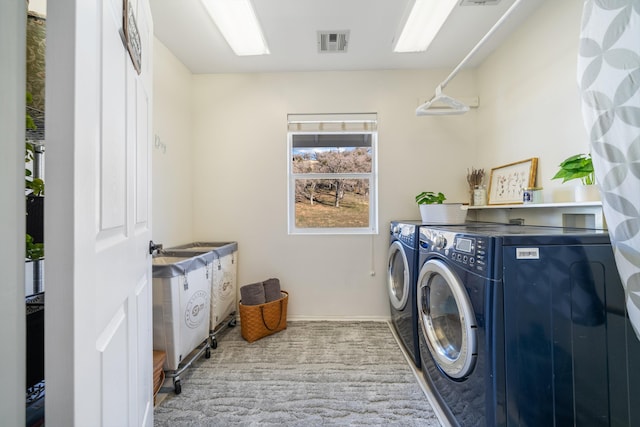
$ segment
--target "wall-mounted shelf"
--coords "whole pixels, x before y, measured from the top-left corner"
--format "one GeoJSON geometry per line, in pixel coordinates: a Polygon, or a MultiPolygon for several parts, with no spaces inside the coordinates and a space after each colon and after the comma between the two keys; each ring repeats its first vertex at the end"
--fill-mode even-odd
{"type": "Polygon", "coordinates": [[[469,206],[469,212],[468,216],[470,220],[506,223],[510,221],[518,220],[530,225],[540,225],[587,228],[606,228],[602,210],[602,202],[598,201],[591,202],[538,203],[502,205],[469,206]]]}
{"type": "Polygon", "coordinates": [[[602,202],[598,201],[594,201],[590,202],[575,202],[553,203],[533,203],[519,204],[497,205],[469,206],[469,210],[499,209],[517,209],[548,208],[570,208],[593,207],[602,207],[602,202]]]}

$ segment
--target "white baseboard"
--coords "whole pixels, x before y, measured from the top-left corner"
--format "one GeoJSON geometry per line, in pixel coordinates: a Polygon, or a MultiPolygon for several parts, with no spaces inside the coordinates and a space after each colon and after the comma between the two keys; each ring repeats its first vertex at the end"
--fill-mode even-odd
{"type": "Polygon", "coordinates": [[[291,315],[287,315],[287,320],[290,321],[356,321],[366,321],[383,322],[387,322],[390,320],[389,317],[381,316],[317,316],[291,315]]]}

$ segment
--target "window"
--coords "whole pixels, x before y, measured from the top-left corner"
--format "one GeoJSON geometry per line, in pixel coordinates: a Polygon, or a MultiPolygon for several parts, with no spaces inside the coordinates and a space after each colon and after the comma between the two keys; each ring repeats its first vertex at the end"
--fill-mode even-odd
{"type": "Polygon", "coordinates": [[[377,119],[374,113],[362,114],[320,115],[288,115],[288,225],[290,234],[377,234],[377,119]]]}

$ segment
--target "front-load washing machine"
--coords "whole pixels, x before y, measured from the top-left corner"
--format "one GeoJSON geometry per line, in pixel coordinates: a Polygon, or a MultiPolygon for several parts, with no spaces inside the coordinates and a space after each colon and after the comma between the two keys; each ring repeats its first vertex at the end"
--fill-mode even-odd
{"type": "Polygon", "coordinates": [[[569,425],[640,425],[640,343],[634,335],[625,309],[623,289],[617,272],[608,235],[605,231],[533,226],[470,224],[462,226],[421,227],[419,235],[419,272],[417,286],[417,301],[420,330],[419,343],[424,376],[438,405],[453,425],[474,426],[569,425]]]}
{"type": "Polygon", "coordinates": [[[390,245],[388,253],[387,286],[390,302],[391,319],[392,324],[404,347],[410,356],[418,370],[421,366],[418,342],[418,326],[416,296],[416,288],[418,253],[417,245],[420,222],[406,221],[391,221],[390,226],[390,245]]]}

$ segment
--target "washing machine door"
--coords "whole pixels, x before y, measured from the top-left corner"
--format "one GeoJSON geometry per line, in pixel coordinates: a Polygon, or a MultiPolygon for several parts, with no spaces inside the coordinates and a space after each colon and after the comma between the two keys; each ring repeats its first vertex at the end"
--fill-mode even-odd
{"type": "Polygon", "coordinates": [[[438,259],[431,259],[423,264],[418,278],[417,300],[421,332],[435,362],[444,373],[453,379],[462,379],[471,373],[475,365],[477,350],[476,323],[473,309],[464,286],[456,274],[442,261],[438,259]]]}
{"type": "Polygon", "coordinates": [[[403,310],[406,306],[410,290],[410,275],[409,266],[405,250],[399,241],[394,241],[390,246],[388,257],[388,269],[387,282],[390,301],[393,307],[398,310],[403,310]]]}

